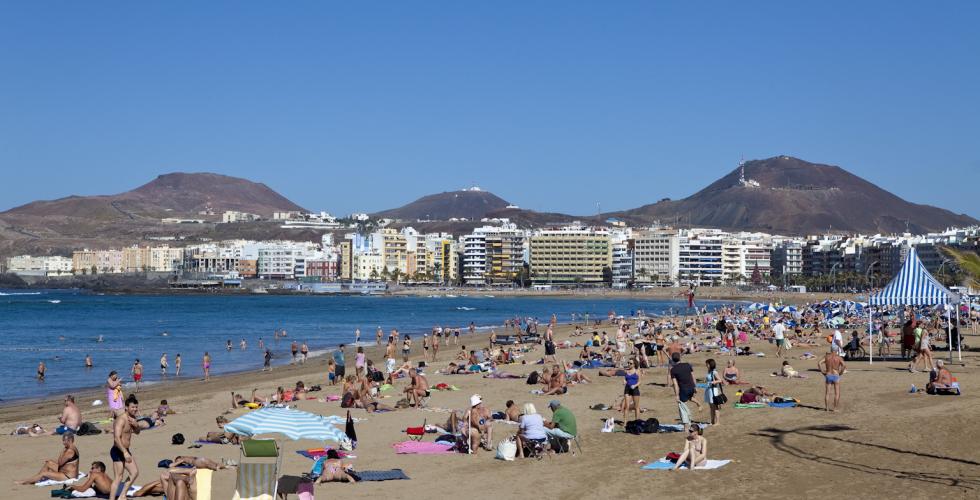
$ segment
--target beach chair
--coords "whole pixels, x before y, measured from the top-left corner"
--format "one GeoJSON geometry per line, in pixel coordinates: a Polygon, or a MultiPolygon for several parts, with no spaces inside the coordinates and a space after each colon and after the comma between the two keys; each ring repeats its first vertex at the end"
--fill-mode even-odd
{"type": "Polygon", "coordinates": [[[427,419],[424,419],[422,426],[418,427],[410,427],[406,428],[405,432],[410,440],[418,441],[422,440],[425,434],[425,428],[427,423],[427,419]]]}
{"type": "Polygon", "coordinates": [[[195,473],[196,489],[196,493],[195,500],[211,500],[212,496],[212,481],[213,471],[210,469],[197,469],[195,473]]]}
{"type": "Polygon", "coordinates": [[[241,450],[235,493],[232,500],[273,500],[277,497],[278,475],[281,464],[281,455],[277,442],[273,440],[248,439],[242,441],[240,446],[241,450]]]}

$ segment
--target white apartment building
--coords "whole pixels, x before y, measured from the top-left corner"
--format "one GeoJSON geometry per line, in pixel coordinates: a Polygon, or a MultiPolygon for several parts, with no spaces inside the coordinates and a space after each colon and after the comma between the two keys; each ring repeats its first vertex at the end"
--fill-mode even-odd
{"type": "Polygon", "coordinates": [[[482,284],[486,283],[487,271],[487,256],[486,233],[474,231],[472,234],[464,235],[460,238],[460,243],[462,254],[462,270],[464,283],[469,284],[482,284]]]}
{"type": "Polygon", "coordinates": [[[22,255],[7,258],[7,271],[17,274],[23,275],[42,276],[56,276],[64,274],[72,274],[73,265],[71,258],[59,256],[39,256],[22,255]]]}
{"type": "Polygon", "coordinates": [[[516,225],[507,223],[501,226],[486,226],[474,229],[473,232],[460,238],[460,244],[462,248],[463,281],[467,284],[511,283],[523,270],[526,240],[525,231],[517,229],[516,225]]]}
{"type": "Polygon", "coordinates": [[[720,284],[723,279],[722,252],[723,241],[729,234],[717,229],[708,229],[698,228],[678,231],[678,280],[680,285],[709,286],[716,283],[720,284]]]}
{"type": "Polygon", "coordinates": [[[358,253],[353,256],[352,274],[352,279],[357,280],[379,280],[384,269],[384,259],[380,253],[358,253]]]}
{"type": "Polygon", "coordinates": [[[661,286],[671,286],[677,282],[679,270],[679,239],[677,230],[666,228],[654,228],[644,230],[634,231],[634,274],[637,284],[651,284],[661,286]]]}
{"type": "Polygon", "coordinates": [[[235,223],[256,221],[262,218],[258,215],[244,212],[234,211],[225,211],[222,215],[222,223],[235,223]]]}
{"type": "Polygon", "coordinates": [[[771,259],[772,247],[771,238],[768,234],[760,233],[739,233],[723,240],[722,255],[723,278],[726,282],[734,284],[744,284],[750,281],[757,270],[761,279],[769,276],[771,272],[771,259]]]}

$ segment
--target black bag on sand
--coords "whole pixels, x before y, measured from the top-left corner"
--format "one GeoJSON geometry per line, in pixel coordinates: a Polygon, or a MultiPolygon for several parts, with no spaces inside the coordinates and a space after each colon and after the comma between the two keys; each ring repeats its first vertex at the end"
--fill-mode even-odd
{"type": "Polygon", "coordinates": [[[646,426],[647,428],[647,422],[644,420],[630,420],[625,425],[625,432],[636,435],[647,433],[646,426]]]}
{"type": "Polygon", "coordinates": [[[539,375],[537,371],[532,371],[529,375],[526,382],[529,385],[535,385],[539,383],[539,375]]]}
{"type": "Polygon", "coordinates": [[[90,435],[97,435],[102,433],[102,430],[100,429],[94,424],[90,422],[83,422],[79,428],[78,432],[76,434],[81,436],[90,435]]]}
{"type": "Polygon", "coordinates": [[[549,446],[555,453],[568,453],[570,449],[568,440],[564,438],[556,436],[548,436],[549,446]]]}
{"type": "Polygon", "coordinates": [[[182,433],[177,433],[172,436],[172,445],[180,445],[184,444],[185,440],[185,438],[182,433]]]}
{"type": "Polygon", "coordinates": [[[658,419],[654,418],[650,418],[645,421],[645,430],[644,428],[645,433],[658,433],[660,424],[658,419]]]}

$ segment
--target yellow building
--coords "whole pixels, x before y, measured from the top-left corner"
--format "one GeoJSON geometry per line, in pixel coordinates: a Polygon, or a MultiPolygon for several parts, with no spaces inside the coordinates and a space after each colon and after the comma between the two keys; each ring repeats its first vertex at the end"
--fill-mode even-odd
{"type": "Polygon", "coordinates": [[[541,283],[569,284],[578,283],[600,283],[604,281],[604,274],[611,274],[612,258],[612,250],[608,230],[573,226],[567,228],[543,230],[530,238],[530,271],[532,283],[541,283]]]}

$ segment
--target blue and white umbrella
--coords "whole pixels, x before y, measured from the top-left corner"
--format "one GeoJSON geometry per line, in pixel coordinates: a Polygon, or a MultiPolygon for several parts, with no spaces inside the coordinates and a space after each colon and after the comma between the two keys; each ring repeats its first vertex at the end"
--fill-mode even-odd
{"type": "Polygon", "coordinates": [[[762,310],[766,312],[778,312],[778,308],[771,304],[764,306],[762,310]]]}
{"type": "Polygon", "coordinates": [[[342,441],[346,436],[345,431],[335,426],[346,422],[340,416],[323,416],[288,408],[270,407],[250,412],[223,426],[226,431],[245,436],[252,436],[270,434],[281,434],[293,440],[304,439],[323,441],[342,441]]]}
{"type": "Polygon", "coordinates": [[[751,303],[747,308],[747,310],[752,311],[758,310],[764,308],[766,304],[758,303],[751,303]]]}
{"type": "Polygon", "coordinates": [[[780,312],[787,313],[794,313],[798,310],[795,306],[787,305],[780,309],[780,312]]]}

